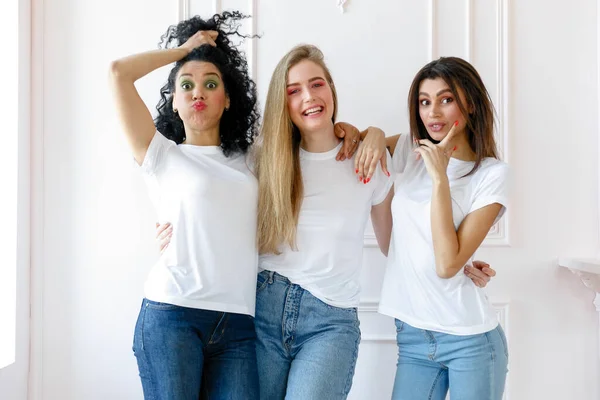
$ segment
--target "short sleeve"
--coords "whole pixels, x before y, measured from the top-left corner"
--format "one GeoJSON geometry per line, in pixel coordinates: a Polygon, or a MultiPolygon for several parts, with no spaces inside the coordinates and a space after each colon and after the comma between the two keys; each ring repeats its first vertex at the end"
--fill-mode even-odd
{"type": "MultiPolygon", "coordinates": [[[[372,206],[379,204],[384,201],[388,194],[393,184],[395,178],[395,174],[394,170],[390,171],[391,177],[384,174],[379,163],[373,176],[373,180],[376,186],[373,193],[372,202],[372,206]]],[[[389,167],[392,162],[391,156],[389,154],[386,150],[387,164],[389,167]]]]}
{"type": "Polygon", "coordinates": [[[504,214],[508,204],[508,197],[510,176],[510,170],[507,164],[502,162],[498,162],[494,164],[486,167],[484,172],[476,184],[476,187],[473,193],[473,201],[469,213],[494,203],[498,203],[503,206],[499,214],[494,223],[498,222],[504,214]]]}
{"type": "Polygon", "coordinates": [[[410,134],[401,134],[396,145],[393,155],[392,159],[392,163],[387,165],[392,165],[393,171],[397,174],[403,173],[407,163],[407,161],[412,149],[411,150],[410,134]]]}
{"type": "Polygon", "coordinates": [[[147,150],[143,161],[140,167],[143,172],[149,175],[154,175],[165,159],[167,151],[170,147],[176,146],[175,142],[168,139],[157,131],[154,135],[147,150]]]}

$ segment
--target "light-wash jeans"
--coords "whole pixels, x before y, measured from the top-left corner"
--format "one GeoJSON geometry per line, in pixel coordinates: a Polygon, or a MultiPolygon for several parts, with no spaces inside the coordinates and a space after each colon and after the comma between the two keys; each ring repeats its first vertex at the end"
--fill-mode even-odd
{"type": "Polygon", "coordinates": [[[258,377],[255,350],[255,330],[252,316],[248,315],[190,308],[144,299],[135,329],[133,349],[136,357],[145,400],[195,400],[199,399],[254,400],[258,399],[258,377]]]}
{"type": "Polygon", "coordinates": [[[315,297],[308,291],[291,282],[285,277],[271,271],[263,271],[258,275],[255,324],[257,336],[257,361],[259,373],[260,398],[264,400],[331,400],[346,399],[351,388],[360,340],[359,322],[356,308],[341,308],[328,305],[315,297]]]}
{"type": "Polygon", "coordinates": [[[397,369],[392,398],[394,400],[444,400],[449,390],[451,400],[502,400],[507,372],[508,353],[505,335],[500,325],[495,329],[485,333],[466,336],[453,335],[416,328],[400,320],[396,320],[398,349],[399,353],[397,369]]]}

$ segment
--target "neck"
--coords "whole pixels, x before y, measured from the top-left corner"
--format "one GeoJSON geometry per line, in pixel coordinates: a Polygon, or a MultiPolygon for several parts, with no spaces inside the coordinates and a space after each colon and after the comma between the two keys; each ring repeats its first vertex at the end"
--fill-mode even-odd
{"type": "Polygon", "coordinates": [[[324,129],[316,131],[306,132],[301,131],[301,141],[300,146],[308,152],[315,153],[321,153],[329,151],[336,147],[340,143],[340,139],[335,136],[334,131],[333,124],[329,125],[324,129]]]}
{"type": "Polygon", "coordinates": [[[200,146],[219,146],[221,142],[219,131],[219,126],[218,125],[205,129],[196,129],[185,127],[186,140],[182,143],[186,144],[200,146]]]}
{"type": "Polygon", "coordinates": [[[452,140],[450,144],[450,148],[456,146],[456,150],[452,153],[452,157],[462,161],[476,161],[476,154],[471,148],[467,139],[467,135],[463,133],[458,135],[452,140]]]}

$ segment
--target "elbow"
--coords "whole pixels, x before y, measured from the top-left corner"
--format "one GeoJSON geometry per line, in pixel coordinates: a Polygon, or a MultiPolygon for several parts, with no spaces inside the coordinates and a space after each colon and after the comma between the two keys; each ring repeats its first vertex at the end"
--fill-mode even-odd
{"type": "Polygon", "coordinates": [[[125,74],[123,63],[121,60],[115,60],[110,63],[109,70],[109,76],[111,80],[115,81],[122,78],[125,74]]]}
{"type": "Polygon", "coordinates": [[[450,265],[440,265],[436,266],[436,272],[438,276],[439,277],[443,279],[449,279],[453,277],[458,273],[459,269],[456,268],[450,265]]]}

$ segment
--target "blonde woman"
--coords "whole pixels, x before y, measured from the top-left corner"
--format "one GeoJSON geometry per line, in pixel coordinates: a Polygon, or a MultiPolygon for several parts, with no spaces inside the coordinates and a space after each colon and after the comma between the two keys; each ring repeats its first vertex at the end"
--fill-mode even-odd
{"type": "MultiPolygon", "coordinates": [[[[360,342],[360,332],[357,311],[360,293],[360,273],[365,225],[370,213],[378,242],[382,248],[387,248],[390,240],[391,222],[392,177],[378,168],[370,179],[357,178],[352,159],[340,162],[335,159],[342,142],[334,135],[334,125],[337,109],[337,97],[335,87],[320,50],[314,46],[304,45],[293,49],[282,58],[274,71],[268,91],[261,133],[262,142],[257,163],[259,186],[258,235],[260,253],[255,324],[257,332],[257,356],[261,399],[345,399],[350,391],[360,342]]],[[[373,136],[384,142],[383,133],[373,136]]]]}

